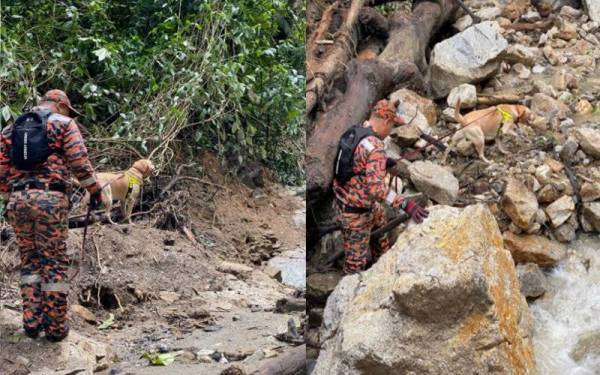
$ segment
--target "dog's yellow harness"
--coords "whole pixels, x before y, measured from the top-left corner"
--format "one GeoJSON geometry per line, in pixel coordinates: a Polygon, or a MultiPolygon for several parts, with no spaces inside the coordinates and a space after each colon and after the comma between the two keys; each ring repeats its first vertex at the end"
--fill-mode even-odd
{"type": "Polygon", "coordinates": [[[141,186],[142,182],[142,181],[135,176],[129,174],[127,175],[128,179],[128,189],[127,196],[129,196],[133,190],[134,187],[137,186],[141,186]]]}
{"type": "Polygon", "coordinates": [[[512,114],[504,110],[499,106],[496,107],[496,108],[499,113],[500,113],[502,117],[501,124],[505,124],[505,123],[513,120],[513,118],[512,114]]]}

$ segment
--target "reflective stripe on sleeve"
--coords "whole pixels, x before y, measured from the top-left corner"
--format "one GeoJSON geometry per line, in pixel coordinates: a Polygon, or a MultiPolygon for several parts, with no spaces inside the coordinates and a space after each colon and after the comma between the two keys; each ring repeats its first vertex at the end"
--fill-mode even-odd
{"type": "Polygon", "coordinates": [[[22,275],[20,280],[21,284],[32,284],[41,283],[42,281],[40,275],[22,275]]]}
{"type": "Polygon", "coordinates": [[[55,292],[68,293],[70,288],[68,283],[64,283],[58,282],[60,283],[45,283],[41,285],[41,291],[44,292],[55,292]]]}
{"type": "Polygon", "coordinates": [[[387,195],[386,197],[386,201],[390,204],[392,204],[394,201],[397,195],[394,191],[390,190],[387,195]]]}

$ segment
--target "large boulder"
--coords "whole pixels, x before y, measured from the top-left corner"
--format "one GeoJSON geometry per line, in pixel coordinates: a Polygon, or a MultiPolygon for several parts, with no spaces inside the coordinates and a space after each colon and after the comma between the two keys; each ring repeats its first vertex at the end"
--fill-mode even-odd
{"type": "Polygon", "coordinates": [[[539,205],[535,195],[520,181],[513,177],[508,178],[502,201],[502,207],[504,211],[518,227],[527,230],[533,225],[539,205]]]}
{"type": "Polygon", "coordinates": [[[531,338],[533,325],[527,305],[520,291],[515,267],[509,252],[503,249],[502,238],[494,217],[484,205],[475,205],[462,209],[444,206],[433,207],[427,220],[421,225],[410,224],[390,251],[383,255],[372,268],[360,274],[344,277],[327,301],[322,329],[322,349],[313,375],[432,374],[536,374],[531,338]]]}
{"type": "Polygon", "coordinates": [[[541,267],[548,267],[555,266],[559,261],[565,257],[566,253],[566,248],[561,244],[550,240],[544,237],[536,235],[517,235],[507,231],[503,233],[504,245],[511,253],[513,258],[516,263],[534,263],[541,267]]]}
{"type": "Polygon", "coordinates": [[[430,161],[416,161],[409,166],[410,179],[418,190],[424,193],[426,196],[440,204],[453,204],[458,197],[459,183],[452,171],[430,161]]]}
{"type": "Polygon", "coordinates": [[[578,141],[580,146],[586,154],[600,160],[600,130],[589,128],[580,128],[575,131],[575,136],[578,141]]]}
{"type": "Polygon", "coordinates": [[[596,0],[583,0],[583,2],[584,6],[587,11],[587,13],[592,21],[599,22],[600,22],[600,1],[596,0]]]}
{"type": "Polygon", "coordinates": [[[451,89],[463,83],[474,83],[487,79],[498,71],[500,64],[498,57],[509,45],[501,34],[497,22],[489,21],[484,21],[467,29],[452,37],[436,44],[432,52],[430,68],[432,89],[432,93],[435,98],[441,98],[447,95],[451,89]]]}

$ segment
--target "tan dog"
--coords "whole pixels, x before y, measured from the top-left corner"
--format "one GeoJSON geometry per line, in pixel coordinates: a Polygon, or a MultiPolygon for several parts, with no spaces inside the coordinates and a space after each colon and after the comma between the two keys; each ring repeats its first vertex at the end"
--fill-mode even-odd
{"type": "MultiPolygon", "coordinates": [[[[444,154],[442,162],[445,163],[449,152],[454,149],[459,142],[467,141],[471,143],[477,151],[479,158],[487,163],[491,163],[484,155],[485,142],[494,140],[500,132],[504,135],[509,134],[517,137],[518,135],[514,129],[520,120],[529,123],[534,120],[535,116],[526,106],[520,105],[504,104],[483,109],[473,111],[463,116],[460,113],[460,100],[458,100],[455,107],[455,117],[462,128],[453,135],[444,154]]],[[[499,145],[501,152],[502,147],[499,145]]]]}
{"type": "Polygon", "coordinates": [[[116,173],[105,172],[97,173],[96,177],[98,182],[103,189],[102,194],[102,202],[104,205],[106,214],[110,222],[114,224],[110,214],[113,202],[115,200],[120,202],[120,209],[124,220],[127,219],[128,223],[132,225],[131,218],[132,210],[140,194],[144,179],[152,174],[154,170],[154,166],[150,160],[142,159],[135,162],[130,169],[124,172],[116,173]]]}

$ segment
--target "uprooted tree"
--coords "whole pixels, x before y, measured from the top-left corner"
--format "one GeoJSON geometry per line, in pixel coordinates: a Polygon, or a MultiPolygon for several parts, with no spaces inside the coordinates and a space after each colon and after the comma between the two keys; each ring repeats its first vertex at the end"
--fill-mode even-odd
{"type": "Polygon", "coordinates": [[[415,1],[410,12],[398,9],[382,13],[377,7],[395,1],[361,0],[338,0],[334,1],[309,2],[308,14],[310,35],[307,42],[307,75],[306,102],[309,119],[306,158],[308,201],[311,206],[323,199],[330,188],[333,175],[333,164],[340,136],[350,127],[366,119],[373,104],[401,87],[410,87],[422,93],[428,91],[427,72],[428,66],[426,52],[432,38],[444,23],[448,21],[457,9],[455,0],[415,1]]]}

